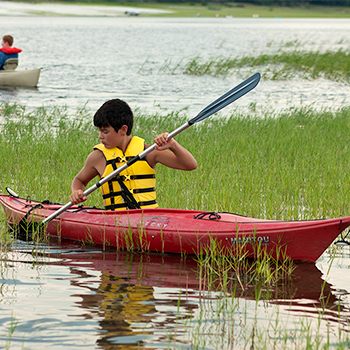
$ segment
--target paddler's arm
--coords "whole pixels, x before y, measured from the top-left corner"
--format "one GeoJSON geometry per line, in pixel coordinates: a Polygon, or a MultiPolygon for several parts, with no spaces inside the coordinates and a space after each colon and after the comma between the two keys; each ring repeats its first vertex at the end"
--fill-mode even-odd
{"type": "Polygon", "coordinates": [[[78,174],[74,178],[71,185],[71,190],[72,192],[69,198],[73,204],[78,204],[83,202],[87,200],[87,196],[83,196],[83,193],[88,183],[94,178],[99,175],[98,168],[101,164],[105,167],[105,160],[102,154],[99,150],[94,150],[87,158],[85,164],[78,174]]]}
{"type": "Polygon", "coordinates": [[[158,162],[168,167],[181,170],[193,170],[197,168],[197,163],[195,159],[191,153],[187,149],[182,146],[173,138],[167,141],[168,133],[162,133],[155,138],[154,141],[157,145],[155,150],[147,155],[146,158],[151,167],[155,167],[158,162]],[[167,151],[170,150],[171,152],[167,151]]]}

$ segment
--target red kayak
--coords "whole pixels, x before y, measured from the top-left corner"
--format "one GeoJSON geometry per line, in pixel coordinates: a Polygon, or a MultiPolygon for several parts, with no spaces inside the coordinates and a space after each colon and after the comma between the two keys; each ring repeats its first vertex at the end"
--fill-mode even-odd
{"type": "MultiPolygon", "coordinates": [[[[350,226],[350,217],[303,221],[287,221],[267,220],[251,218],[235,214],[171,209],[141,209],[112,212],[89,207],[73,206],[45,225],[46,232],[50,235],[94,245],[113,246],[121,249],[186,254],[210,254],[214,253],[252,258],[256,258],[267,253],[275,259],[283,260],[288,259],[314,263],[320,256],[345,229],[350,226]]],[[[4,208],[7,221],[12,225],[17,225],[27,214],[26,221],[40,222],[63,206],[59,204],[47,204],[25,199],[0,194],[0,202],[4,208]]]]}

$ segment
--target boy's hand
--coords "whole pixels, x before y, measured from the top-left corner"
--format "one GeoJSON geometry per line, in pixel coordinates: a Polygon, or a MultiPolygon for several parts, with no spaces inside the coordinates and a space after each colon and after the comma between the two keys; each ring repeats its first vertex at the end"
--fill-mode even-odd
{"type": "Polygon", "coordinates": [[[83,202],[87,200],[87,196],[83,196],[83,191],[80,189],[76,190],[70,195],[70,201],[75,205],[83,202]]]}
{"type": "Polygon", "coordinates": [[[175,143],[175,141],[172,137],[169,141],[168,138],[169,133],[165,132],[157,136],[154,140],[154,141],[156,144],[156,150],[165,150],[171,148],[175,143]]]}

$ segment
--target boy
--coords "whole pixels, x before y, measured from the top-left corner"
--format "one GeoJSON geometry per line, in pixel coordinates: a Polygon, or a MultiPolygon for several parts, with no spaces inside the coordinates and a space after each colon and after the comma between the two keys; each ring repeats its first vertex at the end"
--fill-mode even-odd
{"type": "Polygon", "coordinates": [[[18,58],[18,52],[19,54],[22,50],[15,47],[12,47],[13,41],[13,37],[10,35],[4,35],[2,39],[2,47],[0,50],[0,70],[3,70],[3,66],[6,60],[10,58],[18,58]]]}
{"type": "MultiPolygon", "coordinates": [[[[105,177],[113,171],[140,153],[150,146],[145,144],[143,139],[131,135],[133,124],[133,114],[128,104],[119,99],[114,99],[104,103],[94,115],[94,125],[98,128],[101,144],[95,146],[93,151],[87,158],[84,166],[72,181],[70,200],[73,204],[79,204],[87,199],[83,192],[87,184],[96,176],[105,177]]],[[[155,150],[146,155],[145,158],[136,162],[112,179],[100,187],[106,210],[120,210],[142,208],[159,208],[156,200],[155,183],[156,164],[160,163],[171,168],[183,170],[194,170],[197,166],[197,162],[190,152],[173,139],[167,140],[168,133],[162,133],[153,140],[157,145],[155,150]]]]}

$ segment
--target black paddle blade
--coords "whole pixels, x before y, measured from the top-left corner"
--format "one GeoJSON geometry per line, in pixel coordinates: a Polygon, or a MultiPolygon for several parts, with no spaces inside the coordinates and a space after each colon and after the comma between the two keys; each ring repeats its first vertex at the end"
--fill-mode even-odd
{"type": "Polygon", "coordinates": [[[43,224],[39,222],[28,221],[26,217],[23,217],[21,221],[17,224],[12,224],[11,229],[12,233],[15,238],[18,239],[26,241],[31,241],[37,239],[41,240],[45,233],[45,228],[43,224]]]}
{"type": "Polygon", "coordinates": [[[220,97],[205,108],[195,117],[187,123],[190,125],[203,120],[222,109],[233,102],[241,97],[256,87],[260,80],[260,73],[257,73],[252,76],[220,97]]]}
{"type": "Polygon", "coordinates": [[[13,236],[17,239],[27,241],[38,240],[42,241],[45,236],[45,225],[41,222],[37,222],[29,220],[30,214],[34,208],[41,206],[41,204],[38,204],[30,209],[26,214],[19,222],[18,224],[13,224],[10,226],[10,230],[13,236]]]}

